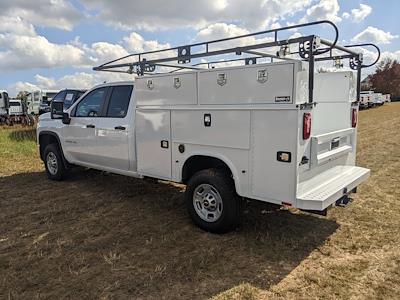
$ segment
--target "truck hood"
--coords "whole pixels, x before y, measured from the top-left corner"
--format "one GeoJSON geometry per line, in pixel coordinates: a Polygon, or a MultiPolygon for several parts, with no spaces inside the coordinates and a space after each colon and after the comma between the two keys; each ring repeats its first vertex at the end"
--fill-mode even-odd
{"type": "Polygon", "coordinates": [[[51,120],[51,113],[49,112],[47,113],[45,113],[39,116],[39,121],[47,120],[51,120]]]}

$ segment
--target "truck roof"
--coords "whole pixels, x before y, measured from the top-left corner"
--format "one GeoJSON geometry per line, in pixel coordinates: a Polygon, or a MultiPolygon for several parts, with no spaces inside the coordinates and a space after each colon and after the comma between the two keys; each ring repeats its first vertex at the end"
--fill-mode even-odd
{"type": "Polygon", "coordinates": [[[132,85],[134,84],[134,80],[130,81],[121,81],[111,82],[107,82],[100,84],[97,85],[92,88],[93,90],[93,88],[97,88],[105,86],[109,86],[126,85],[132,85]]]}

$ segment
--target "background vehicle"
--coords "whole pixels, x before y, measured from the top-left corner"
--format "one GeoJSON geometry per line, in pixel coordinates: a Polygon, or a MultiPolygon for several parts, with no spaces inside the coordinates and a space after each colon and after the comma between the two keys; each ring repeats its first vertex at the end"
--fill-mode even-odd
{"type": "Polygon", "coordinates": [[[187,185],[185,196],[188,211],[195,224],[208,231],[223,232],[230,230],[238,223],[242,197],[282,205],[286,205],[325,215],[328,206],[348,204],[348,195],[369,176],[369,170],[355,166],[358,107],[361,68],[368,66],[363,64],[361,55],[349,47],[336,46],[338,35],[333,43],[313,35],[287,40],[278,40],[278,31],[319,24],[330,24],[337,31],[336,26],[327,20],[251,34],[255,36],[275,32],[275,42],[220,49],[218,43],[249,37],[249,35],[185,46],[159,51],[162,56],[155,59],[144,59],[146,53],[132,55],[132,62],[120,63],[118,59],[95,68],[95,70],[136,72],[139,76],[135,81],[104,84],[91,89],[65,112],[61,102],[52,102],[52,113],[41,116],[37,130],[41,156],[49,179],[61,180],[70,166],[74,164],[134,177],[146,177],[183,183],[187,185]],[[314,63],[332,59],[333,49],[346,54],[354,71],[315,73],[314,63]],[[244,53],[256,55],[238,59],[246,65],[223,68],[207,68],[210,64],[196,63],[186,66],[192,59],[229,54],[240,55],[244,53]],[[279,53],[274,56],[258,50],[286,44],[298,44],[300,60],[287,59],[279,53]],[[177,70],[189,69],[185,72],[144,75],[166,65],[177,70]],[[207,46],[205,52],[191,55],[191,47],[207,46]],[[263,58],[272,58],[283,61],[266,63],[255,63],[263,58]],[[209,50],[216,45],[219,51],[209,50]],[[326,53],[330,56],[317,57],[326,53]],[[173,50],[178,55],[170,55],[173,50]]]}
{"type": "Polygon", "coordinates": [[[71,105],[83,95],[86,91],[87,90],[77,89],[64,89],[66,90],[61,90],[58,94],[54,96],[53,101],[62,102],[64,106],[64,110],[66,110],[71,107],[71,105]]]}
{"type": "Polygon", "coordinates": [[[8,124],[9,122],[9,106],[10,108],[8,93],[5,91],[0,90],[0,125],[3,124],[8,124]]]}
{"type": "Polygon", "coordinates": [[[33,93],[29,93],[27,96],[27,113],[33,115],[39,115],[40,99],[38,98],[35,99],[33,93]]]}
{"type": "Polygon", "coordinates": [[[382,93],[376,93],[372,94],[374,95],[374,101],[375,105],[380,106],[384,104],[384,101],[382,93]]]}
{"type": "Polygon", "coordinates": [[[389,94],[385,94],[381,97],[383,97],[384,102],[391,102],[391,95],[389,94]]]}
{"type": "Polygon", "coordinates": [[[58,90],[38,90],[33,92],[33,98],[32,103],[36,103],[35,104],[39,103],[39,115],[48,112],[50,112],[50,104],[52,99],[58,92],[58,90]]]}
{"type": "Polygon", "coordinates": [[[363,98],[364,104],[362,105],[365,105],[365,101],[367,102],[368,106],[368,108],[375,107],[377,105],[376,100],[375,94],[374,91],[361,91],[360,94],[360,99],[363,98]]]}
{"type": "Polygon", "coordinates": [[[370,99],[369,95],[364,94],[360,94],[360,101],[359,105],[360,109],[365,109],[369,108],[369,97],[370,99]]]}
{"type": "Polygon", "coordinates": [[[34,124],[34,120],[33,116],[28,114],[27,112],[27,108],[25,104],[22,100],[17,99],[13,99],[9,101],[10,103],[9,116],[10,114],[10,125],[15,124],[19,124],[31,126],[34,124]]]}

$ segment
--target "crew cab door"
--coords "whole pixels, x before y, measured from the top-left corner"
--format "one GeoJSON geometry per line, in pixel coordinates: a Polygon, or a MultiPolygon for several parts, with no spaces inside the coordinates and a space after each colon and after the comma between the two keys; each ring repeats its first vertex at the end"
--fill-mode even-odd
{"type": "MultiPolygon", "coordinates": [[[[102,166],[120,170],[128,170],[130,167],[130,161],[135,162],[135,153],[129,153],[134,151],[134,142],[130,143],[132,137],[134,137],[134,128],[132,125],[133,111],[132,113],[133,101],[132,93],[133,89],[133,85],[109,86],[108,96],[105,105],[104,113],[96,127],[97,152],[98,158],[98,164],[102,166]],[[132,106],[130,104],[132,97],[132,106]]],[[[131,167],[135,169],[136,165],[131,167]]]]}
{"type": "Polygon", "coordinates": [[[105,102],[108,90],[108,87],[100,87],[87,94],[75,107],[70,114],[71,119],[70,124],[63,127],[63,132],[62,136],[63,140],[63,151],[68,160],[73,163],[86,163],[99,165],[99,161],[97,151],[96,128],[100,123],[100,117],[102,116],[105,102]]]}

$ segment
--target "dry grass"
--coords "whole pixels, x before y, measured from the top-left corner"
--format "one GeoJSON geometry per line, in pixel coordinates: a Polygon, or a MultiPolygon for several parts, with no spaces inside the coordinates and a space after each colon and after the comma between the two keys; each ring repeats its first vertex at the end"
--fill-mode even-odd
{"type": "Polygon", "coordinates": [[[252,299],[281,298],[304,299],[317,298],[362,299],[367,298],[398,299],[400,294],[400,208],[398,204],[400,189],[399,171],[400,167],[400,102],[360,113],[358,164],[372,169],[372,178],[362,185],[351,206],[331,210],[326,219],[283,210],[273,211],[259,203],[251,203],[246,212],[242,226],[235,232],[224,235],[207,234],[193,226],[186,215],[181,190],[177,187],[164,184],[152,184],[139,180],[87,170],[77,170],[65,182],[51,182],[45,179],[31,134],[24,129],[0,129],[0,298],[89,298],[112,299],[136,298],[157,299],[202,299],[212,297],[219,299],[252,299]]]}

